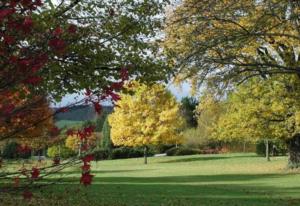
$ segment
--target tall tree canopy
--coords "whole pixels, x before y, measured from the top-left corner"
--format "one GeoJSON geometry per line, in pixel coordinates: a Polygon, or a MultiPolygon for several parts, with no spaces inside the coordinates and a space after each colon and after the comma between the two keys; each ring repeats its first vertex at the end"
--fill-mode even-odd
{"type": "MultiPolygon", "coordinates": [[[[142,1],[102,1],[98,0],[90,1],[77,0],[73,1],[53,1],[25,0],[15,1],[5,0],[0,3],[0,23],[1,27],[0,52],[0,96],[7,96],[17,90],[22,94],[18,95],[23,98],[31,98],[21,89],[26,87],[31,95],[44,96],[51,100],[58,100],[67,93],[75,93],[87,89],[88,100],[95,105],[96,111],[100,111],[99,101],[105,98],[119,99],[114,91],[121,88],[125,80],[131,77],[149,80],[166,79],[167,67],[163,67],[164,63],[158,56],[159,51],[155,42],[155,38],[163,20],[160,14],[167,3],[158,0],[142,1]]],[[[0,99],[1,116],[8,117],[17,112],[21,112],[21,108],[11,102],[0,99]]],[[[22,108],[30,107],[36,102],[30,102],[22,108]]],[[[9,136],[1,135],[1,138],[9,138],[9,136]]],[[[36,122],[41,120],[36,118],[36,122]]]]}
{"type": "Polygon", "coordinates": [[[224,82],[228,83],[228,80],[243,81],[248,78],[254,76],[280,73],[300,75],[299,45],[300,41],[300,5],[299,1],[265,0],[260,1],[248,0],[233,0],[229,1],[211,0],[183,0],[174,10],[170,15],[166,29],[166,38],[164,42],[165,51],[169,58],[169,63],[179,70],[178,80],[180,80],[193,77],[196,84],[202,83],[205,79],[211,79],[216,83],[224,82]]]}

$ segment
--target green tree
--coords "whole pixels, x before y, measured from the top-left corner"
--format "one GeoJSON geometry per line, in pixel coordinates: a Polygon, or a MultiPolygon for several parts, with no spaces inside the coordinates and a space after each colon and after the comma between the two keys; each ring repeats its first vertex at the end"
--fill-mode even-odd
{"type": "Polygon", "coordinates": [[[103,111],[97,118],[96,123],[96,127],[95,131],[98,132],[102,132],[104,124],[107,118],[108,114],[108,113],[107,111],[103,111]]]}
{"type": "Polygon", "coordinates": [[[109,124],[108,118],[107,116],[104,122],[102,132],[101,147],[108,150],[109,152],[109,154],[111,154],[113,146],[113,144],[111,140],[111,137],[110,132],[111,128],[109,124]]]}
{"type": "Polygon", "coordinates": [[[121,93],[121,99],[116,106],[114,112],[109,117],[109,123],[111,126],[111,138],[114,145],[119,146],[121,145],[135,147],[139,146],[145,148],[145,164],[147,164],[147,153],[149,145],[168,144],[176,144],[181,143],[183,139],[182,136],[181,131],[184,125],[184,121],[180,113],[180,106],[176,101],[175,97],[171,95],[171,93],[166,90],[164,86],[157,84],[150,86],[136,82],[131,82],[127,87],[127,93],[121,93]]]}
{"type": "Polygon", "coordinates": [[[195,113],[196,108],[198,104],[198,102],[195,98],[191,97],[184,97],[181,101],[181,106],[183,115],[186,120],[188,128],[189,127],[197,127],[197,119],[195,113]]]}

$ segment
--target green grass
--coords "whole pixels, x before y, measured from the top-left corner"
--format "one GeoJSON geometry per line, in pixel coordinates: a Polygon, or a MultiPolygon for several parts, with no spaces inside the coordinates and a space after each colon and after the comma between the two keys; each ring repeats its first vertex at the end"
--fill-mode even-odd
{"type": "Polygon", "coordinates": [[[102,205],[104,202],[108,205],[147,205],[151,206],[162,205],[192,205],[199,206],[203,205],[214,206],[267,206],[271,205],[280,206],[300,205],[300,175],[295,171],[289,171],[285,169],[287,160],[287,157],[281,157],[273,158],[271,162],[267,162],[264,158],[256,156],[252,154],[228,154],[224,155],[201,155],[170,157],[155,157],[149,158],[149,164],[144,166],[141,158],[135,159],[102,161],[93,164],[94,181],[92,185],[85,188],[77,186],[80,174],[79,169],[62,171],[63,177],[59,185],[46,189],[46,193],[52,192],[67,195],[62,191],[67,191],[67,194],[72,193],[72,197],[74,202],[91,205],[102,205]],[[81,192],[76,192],[79,187],[81,192]]]}
{"type": "Polygon", "coordinates": [[[81,126],[84,122],[83,121],[79,121],[65,120],[60,120],[56,122],[55,125],[59,128],[68,127],[66,128],[75,127],[81,126]]]}

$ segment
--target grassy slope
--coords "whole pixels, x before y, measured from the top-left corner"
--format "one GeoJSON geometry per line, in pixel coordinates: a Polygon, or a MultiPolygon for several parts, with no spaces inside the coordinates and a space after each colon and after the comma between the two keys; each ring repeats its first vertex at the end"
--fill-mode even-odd
{"type": "MultiPolygon", "coordinates": [[[[289,172],[285,170],[286,162],[286,157],[273,158],[271,162],[266,162],[264,158],[258,157],[251,154],[229,154],[227,155],[199,155],[179,157],[163,157],[149,158],[149,165],[143,165],[143,159],[135,159],[104,161],[93,164],[93,172],[95,176],[93,184],[85,189],[86,195],[90,205],[99,205],[104,202],[113,205],[113,203],[123,203],[122,205],[191,205],[199,206],[204,205],[215,206],[220,205],[251,206],[276,205],[280,206],[291,205],[300,205],[300,175],[295,172],[289,172]]],[[[78,183],[79,171],[64,171],[64,182],[59,186],[55,186],[55,192],[68,188],[75,188],[74,183],[78,183]]]]}
{"type": "Polygon", "coordinates": [[[58,128],[62,128],[66,126],[67,128],[72,127],[81,126],[84,122],[85,121],[80,121],[64,120],[60,120],[55,123],[58,128]]]}

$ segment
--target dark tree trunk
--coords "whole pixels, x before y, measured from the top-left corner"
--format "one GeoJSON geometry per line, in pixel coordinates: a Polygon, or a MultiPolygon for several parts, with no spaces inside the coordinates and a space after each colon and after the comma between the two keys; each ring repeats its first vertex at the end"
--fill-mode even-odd
{"type": "Polygon", "coordinates": [[[270,157],[269,153],[270,155],[269,148],[269,141],[267,138],[265,141],[265,147],[266,149],[265,154],[266,152],[266,157],[267,161],[270,161],[270,157]]]}
{"type": "Polygon", "coordinates": [[[288,164],[289,168],[299,168],[300,166],[300,135],[297,135],[295,136],[286,143],[288,143],[289,157],[288,164]]]}
{"type": "Polygon", "coordinates": [[[147,157],[148,153],[147,155],[148,151],[148,147],[146,145],[144,148],[144,164],[147,164],[147,157]]]}

